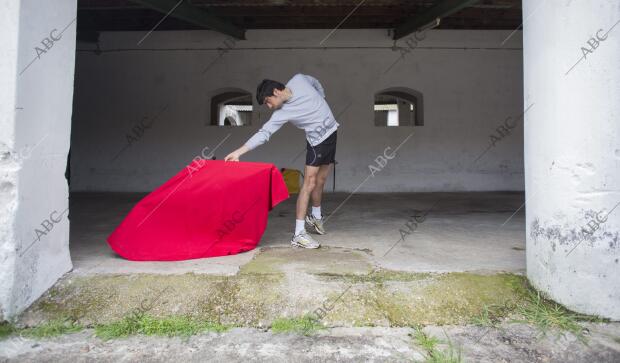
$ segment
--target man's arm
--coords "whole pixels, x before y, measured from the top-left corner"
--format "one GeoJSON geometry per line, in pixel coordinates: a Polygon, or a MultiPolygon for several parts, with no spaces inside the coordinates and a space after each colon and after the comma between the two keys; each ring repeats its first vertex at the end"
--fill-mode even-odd
{"type": "Polygon", "coordinates": [[[270,139],[271,135],[280,129],[288,120],[288,116],[281,110],[276,110],[271,117],[256,134],[255,134],[242,146],[225,157],[225,161],[239,161],[239,158],[244,154],[265,143],[270,139]]]}
{"type": "Polygon", "coordinates": [[[311,76],[307,75],[303,75],[306,79],[319,93],[324,99],[325,97],[325,93],[323,88],[320,82],[315,78],[311,76]]]}

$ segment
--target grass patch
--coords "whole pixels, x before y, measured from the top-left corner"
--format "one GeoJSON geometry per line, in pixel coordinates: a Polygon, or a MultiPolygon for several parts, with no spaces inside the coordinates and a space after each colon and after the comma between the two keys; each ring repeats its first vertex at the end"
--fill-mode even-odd
{"type": "Polygon", "coordinates": [[[445,343],[435,337],[430,337],[422,331],[421,327],[417,327],[413,335],[415,342],[423,348],[426,352],[427,363],[462,363],[461,348],[456,348],[448,336],[447,346],[447,350],[440,350],[437,345],[445,343]]]}
{"type": "Polygon", "coordinates": [[[42,339],[40,338],[47,338],[57,336],[64,334],[74,333],[83,330],[83,326],[80,325],[71,320],[65,319],[55,319],[35,327],[22,329],[19,332],[20,335],[25,337],[42,339]]]}
{"type": "Polygon", "coordinates": [[[163,318],[156,318],[149,315],[131,315],[113,323],[99,325],[95,327],[95,335],[100,338],[106,340],[127,337],[132,335],[136,335],[175,336],[188,336],[208,331],[217,332],[227,331],[230,327],[217,323],[213,323],[190,318],[186,316],[175,316],[163,318]]]}
{"type": "Polygon", "coordinates": [[[15,327],[11,324],[8,322],[3,322],[1,323],[0,324],[0,339],[4,339],[6,338],[16,331],[15,327]]]}
{"type": "Polygon", "coordinates": [[[436,349],[436,345],[440,342],[437,338],[428,336],[423,332],[421,328],[416,328],[413,336],[417,344],[419,344],[426,352],[433,351],[436,349]]]}
{"type": "Polygon", "coordinates": [[[316,318],[309,315],[304,315],[303,317],[297,318],[279,318],[273,321],[271,325],[271,330],[276,333],[285,333],[292,332],[301,334],[305,335],[309,335],[320,329],[324,329],[324,327],[316,318]]]}
{"type": "Polygon", "coordinates": [[[532,324],[538,327],[543,335],[545,334],[552,328],[558,329],[562,332],[569,332],[573,334],[581,341],[585,343],[584,327],[578,323],[579,321],[596,322],[604,322],[607,320],[596,317],[572,312],[556,302],[547,299],[538,291],[531,289],[528,294],[526,303],[516,309],[518,313],[523,319],[513,321],[532,324]]]}
{"type": "Polygon", "coordinates": [[[545,298],[543,294],[525,281],[521,287],[514,287],[520,290],[523,297],[521,301],[514,302],[504,305],[485,305],[479,315],[472,317],[470,323],[480,326],[497,328],[504,318],[512,317],[508,321],[514,323],[523,323],[535,326],[540,330],[542,336],[552,329],[557,329],[562,334],[569,331],[585,344],[586,341],[584,333],[586,329],[578,322],[610,322],[608,320],[597,317],[573,312],[561,305],[549,299],[545,298]]]}

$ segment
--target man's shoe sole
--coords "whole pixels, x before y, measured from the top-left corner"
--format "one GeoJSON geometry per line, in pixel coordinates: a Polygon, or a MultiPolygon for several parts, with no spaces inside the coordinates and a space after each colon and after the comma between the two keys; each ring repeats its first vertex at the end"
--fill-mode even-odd
{"type": "Polygon", "coordinates": [[[311,222],[307,216],[305,220],[307,224],[311,226],[316,233],[320,235],[324,235],[325,233],[324,231],[322,232],[317,229],[315,225],[311,222]]]}
{"type": "Polygon", "coordinates": [[[315,247],[311,247],[305,246],[301,244],[297,243],[293,241],[291,241],[291,246],[293,247],[309,249],[316,249],[320,248],[321,245],[320,244],[315,247]]]}

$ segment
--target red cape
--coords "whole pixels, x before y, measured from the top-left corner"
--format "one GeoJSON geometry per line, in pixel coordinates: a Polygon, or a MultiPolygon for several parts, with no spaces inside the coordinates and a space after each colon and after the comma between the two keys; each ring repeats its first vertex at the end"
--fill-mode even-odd
{"type": "Polygon", "coordinates": [[[199,159],[194,161],[161,186],[138,202],[107,240],[113,250],[126,259],[144,261],[165,261],[180,260],[236,254],[254,249],[260,241],[267,224],[268,212],[279,203],[289,197],[281,172],[272,164],[199,159]]]}

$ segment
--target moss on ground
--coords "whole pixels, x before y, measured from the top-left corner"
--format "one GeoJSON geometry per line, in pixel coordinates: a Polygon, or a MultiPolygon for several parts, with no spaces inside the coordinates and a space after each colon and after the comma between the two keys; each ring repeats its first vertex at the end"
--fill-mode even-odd
{"type": "MultiPolygon", "coordinates": [[[[283,274],[252,274],[247,272],[234,276],[186,275],[109,275],[75,278],[58,284],[31,309],[32,314],[41,316],[44,320],[65,319],[89,326],[117,321],[137,312],[159,318],[177,315],[186,315],[199,320],[237,326],[255,326],[267,324],[281,315],[281,307],[286,304],[296,306],[296,302],[287,301],[283,274]]],[[[325,301],[329,307],[325,321],[335,325],[366,326],[412,326],[420,324],[463,324],[483,315],[488,306],[506,307],[501,316],[507,315],[523,302],[528,291],[524,277],[510,274],[482,275],[467,273],[430,274],[378,270],[367,275],[323,273],[316,274],[329,288],[326,296],[317,296],[307,305],[320,307],[325,301]],[[344,290],[350,286],[348,292],[338,299],[344,290]]]]}
{"type": "Polygon", "coordinates": [[[28,314],[34,321],[41,320],[46,321],[58,318],[66,319],[90,326],[109,323],[137,313],[147,314],[157,317],[165,317],[173,315],[187,315],[193,318],[225,324],[253,326],[263,319],[273,314],[269,309],[277,310],[281,298],[279,288],[282,277],[277,275],[263,276],[246,275],[230,276],[232,277],[188,274],[180,275],[160,275],[136,274],[134,275],[102,275],[64,280],[55,286],[29,310],[28,314]]]}
{"type": "Polygon", "coordinates": [[[527,290],[524,277],[510,274],[483,275],[468,273],[428,274],[412,274],[383,271],[374,275],[363,278],[345,276],[341,277],[351,289],[344,295],[340,297],[342,292],[332,294],[327,300],[331,302],[339,300],[325,317],[329,321],[348,321],[355,326],[379,325],[400,326],[410,326],[434,324],[440,325],[449,324],[464,324],[481,315],[485,307],[490,305],[506,307],[505,315],[514,310],[525,301],[527,290]]]}
{"type": "Polygon", "coordinates": [[[340,274],[329,272],[314,274],[317,276],[327,281],[345,281],[349,283],[374,283],[381,284],[385,282],[392,281],[408,282],[424,280],[432,276],[430,273],[413,273],[398,271],[393,271],[380,269],[376,269],[367,274],[340,274]]]}
{"type": "Polygon", "coordinates": [[[16,329],[13,324],[12,324],[8,322],[1,322],[0,325],[0,340],[4,339],[12,334],[16,329]]]}
{"type": "Polygon", "coordinates": [[[278,311],[283,299],[280,289],[281,275],[262,276],[250,275],[242,275],[231,277],[227,277],[214,281],[203,298],[199,300],[191,314],[195,314],[199,317],[223,324],[231,324],[241,326],[256,326],[269,319],[274,313],[278,311]]]}
{"type": "MultiPolygon", "coordinates": [[[[130,275],[101,275],[65,278],[48,291],[19,321],[22,326],[43,326],[47,323],[62,321],[64,325],[47,326],[47,331],[62,331],[83,326],[97,327],[102,335],[113,337],[138,332],[152,332],[164,334],[184,334],[230,326],[249,327],[274,326],[285,331],[299,325],[310,326],[307,315],[321,309],[320,324],[327,326],[381,326],[408,327],[422,325],[464,324],[473,323],[490,326],[515,314],[520,315],[530,323],[577,331],[579,326],[572,324],[574,317],[567,317],[567,310],[532,300],[533,293],[524,276],[504,273],[496,274],[454,273],[439,274],[402,272],[378,269],[372,271],[360,252],[343,249],[290,253],[291,249],[272,248],[261,253],[235,276],[222,276],[187,274],[177,275],[134,274],[130,275]],[[297,320],[285,319],[281,316],[298,316],[297,320]]],[[[0,337],[13,333],[12,325],[0,326],[0,337]]]]}
{"type": "Polygon", "coordinates": [[[335,248],[324,247],[317,249],[265,248],[261,249],[261,253],[257,254],[254,259],[241,268],[240,273],[257,275],[268,274],[285,274],[291,271],[302,271],[306,273],[313,274],[329,273],[336,274],[354,274],[365,275],[372,271],[372,267],[367,258],[367,254],[356,250],[344,248],[335,248]]]}
{"type": "Polygon", "coordinates": [[[262,249],[260,253],[255,256],[251,261],[240,268],[240,274],[249,275],[257,275],[272,274],[279,275],[283,274],[280,267],[287,262],[286,258],[287,257],[269,253],[270,249],[262,249]]]}

